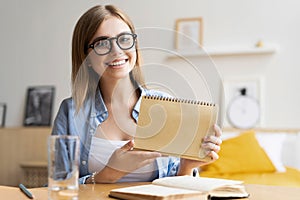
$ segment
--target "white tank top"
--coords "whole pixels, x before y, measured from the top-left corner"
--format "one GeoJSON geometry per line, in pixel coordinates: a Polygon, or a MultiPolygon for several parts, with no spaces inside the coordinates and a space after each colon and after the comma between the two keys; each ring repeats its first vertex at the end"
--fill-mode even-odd
{"type": "MultiPolygon", "coordinates": [[[[113,153],[116,149],[121,147],[129,141],[109,140],[108,140],[96,137],[92,138],[90,153],[89,154],[89,172],[91,173],[101,171],[106,165],[109,159],[113,153]]],[[[157,178],[157,167],[156,162],[154,162],[150,164],[136,170],[131,173],[126,175],[117,182],[125,182],[142,181],[140,182],[147,181],[151,181],[157,178]]]]}

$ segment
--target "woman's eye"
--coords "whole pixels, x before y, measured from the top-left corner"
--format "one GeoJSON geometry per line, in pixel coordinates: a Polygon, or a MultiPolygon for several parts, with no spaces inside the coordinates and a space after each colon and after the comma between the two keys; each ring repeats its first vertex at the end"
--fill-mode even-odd
{"type": "Polygon", "coordinates": [[[127,36],[123,36],[125,37],[121,37],[119,40],[120,43],[125,43],[130,42],[131,38],[127,36]]]}
{"type": "Polygon", "coordinates": [[[95,44],[96,47],[99,48],[108,47],[109,45],[109,41],[107,40],[101,40],[96,43],[95,44]]]}

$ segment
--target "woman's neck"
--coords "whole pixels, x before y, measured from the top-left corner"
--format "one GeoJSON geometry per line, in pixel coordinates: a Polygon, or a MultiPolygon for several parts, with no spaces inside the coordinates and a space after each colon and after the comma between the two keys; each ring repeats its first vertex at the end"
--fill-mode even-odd
{"type": "Polygon", "coordinates": [[[117,102],[123,104],[133,104],[132,100],[136,102],[137,98],[136,89],[129,76],[127,77],[122,79],[114,80],[109,80],[101,79],[100,82],[100,87],[103,99],[106,105],[107,104],[111,104],[115,102],[116,103],[117,102]]]}

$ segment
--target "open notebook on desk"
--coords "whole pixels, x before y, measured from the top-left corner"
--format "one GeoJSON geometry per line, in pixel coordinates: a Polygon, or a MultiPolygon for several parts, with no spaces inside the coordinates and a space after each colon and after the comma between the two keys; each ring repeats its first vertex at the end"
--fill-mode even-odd
{"type": "Polygon", "coordinates": [[[242,181],[230,180],[223,179],[209,178],[186,176],[176,176],[174,177],[167,177],[154,180],[152,184],[146,185],[134,186],[116,189],[111,190],[109,194],[110,197],[118,198],[123,199],[163,199],[161,200],[170,199],[224,199],[245,198],[250,197],[244,186],[242,181]]]}
{"type": "Polygon", "coordinates": [[[162,154],[178,156],[185,158],[196,160],[210,160],[211,158],[206,156],[206,152],[201,149],[202,140],[205,136],[214,134],[214,124],[217,122],[218,106],[212,103],[203,102],[192,100],[186,100],[169,97],[147,96],[143,96],[141,102],[139,117],[134,141],[135,143],[135,149],[161,152],[162,154]]]}

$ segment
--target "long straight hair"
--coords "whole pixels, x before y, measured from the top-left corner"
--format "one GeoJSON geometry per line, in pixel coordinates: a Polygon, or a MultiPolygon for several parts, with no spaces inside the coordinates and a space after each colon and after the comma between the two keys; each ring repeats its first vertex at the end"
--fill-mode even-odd
{"type": "MultiPolygon", "coordinates": [[[[118,18],[125,22],[129,27],[132,33],[135,33],[135,29],[129,17],[122,11],[116,7],[112,5],[98,5],[91,8],[82,15],[75,26],[73,34],[72,43],[72,96],[75,102],[76,110],[78,112],[86,99],[89,95],[93,95],[98,87],[99,81],[99,77],[90,66],[89,68],[86,60],[87,56],[88,42],[92,39],[98,28],[106,18],[113,16],[118,18]]],[[[135,65],[133,69],[130,73],[131,79],[141,86],[144,86],[144,79],[142,74],[141,65],[141,54],[138,47],[138,43],[136,40],[136,57],[137,57],[135,65]]]]}

